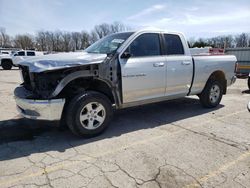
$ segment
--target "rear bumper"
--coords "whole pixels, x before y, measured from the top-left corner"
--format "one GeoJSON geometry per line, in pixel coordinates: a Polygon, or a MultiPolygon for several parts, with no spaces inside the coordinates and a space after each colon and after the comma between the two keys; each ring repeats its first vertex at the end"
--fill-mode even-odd
{"type": "Polygon", "coordinates": [[[62,113],[64,107],[65,101],[65,99],[58,99],[44,100],[28,99],[27,97],[30,93],[22,87],[17,87],[14,92],[17,108],[17,109],[22,116],[29,119],[46,120],[52,121],[56,121],[61,119],[62,113]]]}
{"type": "Polygon", "coordinates": [[[249,73],[236,73],[237,78],[244,79],[249,77],[249,73]]]}

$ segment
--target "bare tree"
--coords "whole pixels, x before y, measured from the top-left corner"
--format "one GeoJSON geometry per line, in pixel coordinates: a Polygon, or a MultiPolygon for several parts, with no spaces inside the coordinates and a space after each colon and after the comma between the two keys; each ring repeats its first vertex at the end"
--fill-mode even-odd
{"type": "Polygon", "coordinates": [[[14,41],[15,47],[25,49],[33,49],[34,47],[33,37],[31,35],[27,34],[22,34],[24,35],[16,35],[14,39],[14,41]]]}
{"type": "Polygon", "coordinates": [[[64,32],[63,34],[62,32],[62,37],[63,51],[68,52],[72,49],[70,49],[71,38],[71,34],[68,32],[64,32]]]}
{"type": "Polygon", "coordinates": [[[98,40],[98,36],[96,32],[92,31],[90,34],[89,41],[90,44],[92,44],[98,40]]]}
{"type": "Polygon", "coordinates": [[[63,47],[62,42],[63,44],[62,37],[62,32],[60,31],[56,31],[54,32],[55,46],[55,50],[56,52],[61,51],[63,51],[62,45],[63,47]]]}
{"type": "Polygon", "coordinates": [[[110,25],[111,32],[114,33],[125,31],[130,29],[129,28],[123,24],[119,22],[114,22],[114,23],[110,25]]]}
{"type": "Polygon", "coordinates": [[[248,35],[245,33],[240,34],[242,35],[237,36],[235,40],[236,40],[236,46],[239,47],[247,47],[248,45],[248,35]]]}
{"type": "Polygon", "coordinates": [[[38,50],[47,51],[46,36],[46,32],[42,31],[40,31],[37,33],[36,40],[36,47],[38,50]]]}
{"type": "Polygon", "coordinates": [[[234,45],[234,39],[232,35],[229,35],[225,37],[225,48],[232,48],[234,45]]]}
{"type": "Polygon", "coordinates": [[[81,45],[80,49],[83,49],[87,48],[90,44],[90,36],[86,31],[82,31],[81,34],[81,45]]]}
{"type": "Polygon", "coordinates": [[[99,39],[100,39],[107,35],[112,33],[110,25],[106,23],[102,23],[104,24],[97,25],[94,27],[94,31],[97,35],[99,39]]]}
{"type": "Polygon", "coordinates": [[[248,34],[248,47],[250,47],[250,34],[248,34]]]}
{"type": "Polygon", "coordinates": [[[5,28],[1,27],[0,28],[0,46],[3,47],[11,47],[11,42],[10,37],[7,33],[6,35],[6,31],[5,28]]]}
{"type": "Polygon", "coordinates": [[[81,48],[81,44],[82,34],[79,32],[72,32],[71,35],[72,41],[73,51],[79,50],[81,48]]]}
{"type": "Polygon", "coordinates": [[[50,32],[48,31],[44,34],[46,34],[46,40],[47,50],[50,51],[55,51],[55,45],[56,47],[55,43],[55,39],[54,32],[50,32]]]}
{"type": "Polygon", "coordinates": [[[235,41],[236,40],[234,36],[230,35],[225,35],[227,36],[219,36],[206,39],[201,39],[207,44],[205,45],[210,46],[216,48],[231,48],[236,46],[235,41]]]}
{"type": "Polygon", "coordinates": [[[200,47],[198,48],[209,46],[209,44],[205,41],[207,40],[201,38],[199,39],[197,40],[199,41],[194,42],[192,46],[193,47],[200,47]]]}
{"type": "Polygon", "coordinates": [[[115,22],[111,24],[104,23],[99,25],[97,25],[95,26],[93,31],[91,32],[95,32],[97,35],[97,36],[99,39],[107,35],[114,33],[125,31],[129,30],[130,28],[119,22],[115,22]]]}

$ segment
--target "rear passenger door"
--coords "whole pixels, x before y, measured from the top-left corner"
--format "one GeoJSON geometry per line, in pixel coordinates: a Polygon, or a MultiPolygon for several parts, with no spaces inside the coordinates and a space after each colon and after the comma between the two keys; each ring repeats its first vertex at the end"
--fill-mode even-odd
{"type": "Polygon", "coordinates": [[[180,97],[185,96],[188,94],[192,79],[193,69],[192,58],[189,54],[185,56],[185,52],[182,41],[179,35],[171,34],[164,34],[163,36],[165,44],[166,62],[166,75],[167,79],[166,86],[166,96],[169,96],[174,97],[172,96],[180,97]]]}
{"type": "Polygon", "coordinates": [[[122,54],[127,53],[132,57],[124,58],[119,58],[122,72],[122,85],[123,103],[137,102],[139,101],[161,97],[164,97],[165,93],[166,80],[165,63],[165,58],[162,53],[160,42],[160,33],[145,33],[140,35],[132,41],[122,54]]]}

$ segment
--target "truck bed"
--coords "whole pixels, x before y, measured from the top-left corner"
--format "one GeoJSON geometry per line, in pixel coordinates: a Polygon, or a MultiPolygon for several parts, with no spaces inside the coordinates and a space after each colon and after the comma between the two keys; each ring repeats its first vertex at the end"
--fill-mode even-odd
{"type": "Polygon", "coordinates": [[[220,70],[225,73],[227,73],[225,76],[227,81],[227,85],[231,85],[231,79],[234,75],[235,73],[231,70],[234,70],[235,66],[235,64],[237,61],[236,57],[232,55],[213,55],[206,54],[202,55],[196,55],[192,56],[194,63],[194,76],[192,89],[190,94],[198,94],[202,91],[205,86],[204,83],[206,83],[210,75],[216,70],[220,70]]]}

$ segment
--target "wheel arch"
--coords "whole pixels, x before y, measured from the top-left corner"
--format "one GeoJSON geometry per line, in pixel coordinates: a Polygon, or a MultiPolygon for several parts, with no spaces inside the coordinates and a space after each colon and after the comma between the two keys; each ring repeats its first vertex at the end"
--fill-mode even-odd
{"type": "Polygon", "coordinates": [[[12,59],[6,58],[2,58],[1,61],[1,63],[5,61],[11,62],[13,66],[13,62],[12,59]]]}
{"type": "Polygon", "coordinates": [[[223,94],[226,94],[227,88],[227,83],[226,76],[224,72],[220,70],[217,70],[212,73],[210,75],[206,83],[207,83],[211,80],[215,80],[220,82],[222,84],[223,88],[223,94]]]}
{"type": "MultiPolygon", "coordinates": [[[[53,96],[62,95],[70,95],[72,92],[76,94],[80,92],[81,91],[94,91],[99,92],[103,94],[109,98],[112,103],[115,103],[115,99],[113,94],[112,92],[112,88],[109,83],[105,81],[98,78],[93,77],[79,76],[71,79],[69,79],[62,84],[57,86],[56,90],[54,91],[53,96]]],[[[75,94],[71,95],[74,96],[74,95],[75,94]]]]}

